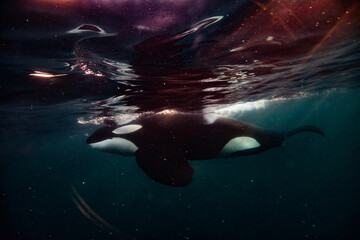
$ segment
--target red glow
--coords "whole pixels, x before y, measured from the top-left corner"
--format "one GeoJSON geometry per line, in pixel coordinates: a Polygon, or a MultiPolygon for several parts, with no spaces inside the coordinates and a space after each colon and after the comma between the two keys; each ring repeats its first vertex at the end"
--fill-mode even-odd
{"type": "MultiPolygon", "coordinates": [[[[303,57],[310,59],[313,54],[325,46],[342,41],[350,37],[356,31],[360,22],[359,5],[358,1],[324,0],[313,1],[309,0],[295,0],[291,1],[279,0],[271,0],[264,4],[257,0],[252,0],[259,8],[255,14],[238,23],[238,27],[211,50],[213,59],[221,62],[224,57],[213,55],[217,52],[228,51],[234,53],[222,61],[226,62],[239,62],[239,59],[245,62],[255,60],[270,58],[276,59],[299,58],[303,57]]],[[[204,51],[204,56],[206,56],[208,51],[204,51]]]]}
{"type": "Polygon", "coordinates": [[[74,2],[74,0],[34,0],[34,2],[50,3],[59,4],[64,4],[74,2]]]}
{"type": "MultiPolygon", "coordinates": [[[[345,12],[342,16],[337,18],[338,21],[333,21],[336,22],[323,37],[311,50],[307,55],[306,57],[306,61],[308,61],[314,54],[314,53],[318,51],[324,43],[336,33],[336,31],[345,31],[346,29],[346,25],[350,25],[351,21],[355,18],[356,18],[358,13],[359,8],[359,4],[358,2],[354,2],[352,6],[348,9],[345,12]]],[[[338,35],[341,34],[340,32],[338,35]]]]}

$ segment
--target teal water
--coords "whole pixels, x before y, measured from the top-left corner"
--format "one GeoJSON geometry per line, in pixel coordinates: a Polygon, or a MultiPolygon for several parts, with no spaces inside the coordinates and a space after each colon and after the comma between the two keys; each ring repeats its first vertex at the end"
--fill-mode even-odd
{"type": "Polygon", "coordinates": [[[0,239],[10,240],[67,239],[138,239],[263,240],[302,239],[347,240],[360,239],[360,127],[359,123],[360,109],[360,5],[358,1],[322,0],[296,0],[290,1],[252,0],[162,0],[136,1],[92,0],[63,1],[13,0],[1,7],[3,22],[0,35],[0,239]],[[310,133],[303,133],[290,137],[283,146],[257,155],[189,162],[196,171],[191,184],[184,187],[172,187],[151,181],[133,159],[94,150],[85,142],[92,133],[109,122],[160,112],[166,110],[200,114],[213,113],[277,131],[287,131],[303,125],[314,125],[325,131],[326,137],[310,133]]]}
{"type": "Polygon", "coordinates": [[[219,159],[190,162],[196,171],[193,181],[189,186],[174,188],[152,182],[140,169],[133,158],[127,158],[95,151],[88,147],[85,135],[94,131],[94,127],[75,124],[67,129],[57,129],[58,123],[54,121],[47,123],[53,131],[38,134],[40,129],[1,134],[1,188],[3,232],[16,239],[295,239],[359,239],[360,215],[360,159],[358,118],[360,111],[360,95],[358,90],[331,91],[313,96],[272,103],[267,107],[243,113],[234,117],[276,130],[285,130],[309,123],[319,126],[326,132],[325,138],[306,133],[290,137],[283,147],[270,150],[258,155],[228,159],[219,159]],[[94,224],[81,213],[72,200],[74,193],[73,188],[92,209],[111,226],[94,224]]]}

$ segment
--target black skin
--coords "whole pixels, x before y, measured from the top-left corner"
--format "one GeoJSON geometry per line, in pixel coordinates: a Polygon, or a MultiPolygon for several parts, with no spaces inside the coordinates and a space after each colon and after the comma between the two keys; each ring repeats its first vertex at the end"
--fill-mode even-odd
{"type": "MultiPolygon", "coordinates": [[[[232,119],[219,117],[213,124],[207,124],[201,114],[175,114],[171,115],[159,114],[147,116],[127,124],[138,124],[142,126],[140,130],[127,134],[125,138],[129,140],[140,148],[146,147],[150,145],[174,145],[178,147],[184,155],[187,160],[202,160],[216,158],[221,150],[229,140],[236,137],[243,136],[251,137],[257,140],[261,146],[261,151],[275,147],[280,146],[285,137],[283,134],[268,130],[265,130],[253,125],[247,123],[236,121],[232,119]]],[[[120,136],[111,132],[119,126],[112,122],[107,122],[107,125],[98,130],[87,139],[87,143],[97,142],[114,137],[120,136]]]]}
{"type": "Polygon", "coordinates": [[[233,157],[260,153],[268,149],[280,146],[287,137],[300,132],[309,131],[324,135],[321,130],[313,126],[305,126],[286,133],[277,132],[263,129],[251,124],[234,120],[228,118],[218,117],[215,122],[210,124],[205,121],[202,114],[179,113],[173,114],[158,114],[141,117],[128,124],[138,124],[143,127],[134,132],[122,135],[114,134],[112,131],[120,126],[113,122],[107,122],[106,125],[95,132],[87,139],[87,143],[92,143],[115,137],[122,137],[134,143],[139,148],[135,154],[139,165],[151,179],[172,186],[181,186],[189,184],[191,182],[194,171],[186,160],[202,160],[215,158],[219,156],[219,153],[230,140],[236,137],[245,136],[253,138],[259,142],[260,146],[252,149],[234,152],[233,157]]]}

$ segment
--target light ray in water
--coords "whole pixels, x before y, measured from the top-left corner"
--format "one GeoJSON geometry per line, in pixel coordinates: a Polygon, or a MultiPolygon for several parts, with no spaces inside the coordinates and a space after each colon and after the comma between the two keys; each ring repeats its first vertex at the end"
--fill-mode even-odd
{"type": "Polygon", "coordinates": [[[359,6],[358,2],[354,2],[350,8],[338,19],[338,21],[320,40],[310,51],[305,58],[304,62],[305,62],[309,61],[312,57],[321,47],[332,35],[335,31],[347,24],[351,24],[351,18],[355,16],[359,12],[356,10],[359,10],[359,6]]]}
{"type": "Polygon", "coordinates": [[[95,212],[86,202],[81,196],[73,185],[71,185],[71,188],[73,195],[71,198],[74,203],[83,215],[96,225],[101,226],[105,226],[113,231],[119,232],[119,230],[115,227],[110,224],[95,212]]]}

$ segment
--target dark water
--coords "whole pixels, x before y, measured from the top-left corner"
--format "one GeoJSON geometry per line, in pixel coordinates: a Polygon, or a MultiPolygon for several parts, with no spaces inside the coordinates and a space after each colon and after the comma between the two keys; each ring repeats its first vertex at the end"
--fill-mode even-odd
{"type": "Polygon", "coordinates": [[[356,1],[194,1],[29,1],[13,1],[3,7],[1,34],[0,122],[1,194],[1,239],[360,239],[360,144],[359,136],[360,92],[359,88],[360,66],[360,4],[356,1]],[[95,151],[86,144],[87,137],[108,119],[120,120],[171,109],[184,112],[214,113],[275,130],[284,131],[306,124],[316,125],[326,132],[325,138],[308,134],[297,135],[287,140],[284,146],[257,155],[235,158],[191,162],[195,172],[192,183],[185,187],[170,187],[151,181],[141,170],[134,159],[95,151]]]}

